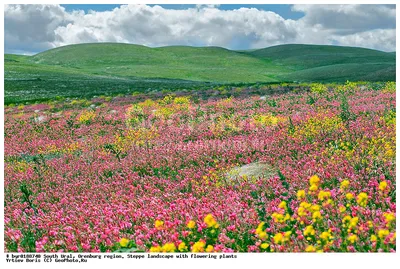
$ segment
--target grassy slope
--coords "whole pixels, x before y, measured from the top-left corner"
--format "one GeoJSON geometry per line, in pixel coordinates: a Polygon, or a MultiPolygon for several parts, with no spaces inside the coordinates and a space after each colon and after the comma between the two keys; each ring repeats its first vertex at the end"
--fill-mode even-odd
{"type": "Polygon", "coordinates": [[[85,72],[93,74],[103,74],[113,76],[154,78],[183,79],[195,81],[211,81],[224,83],[233,82],[243,82],[274,81],[269,77],[286,71],[277,65],[267,65],[264,61],[232,51],[220,48],[210,47],[203,48],[178,46],[174,47],[150,48],[143,46],[124,44],[102,43],[99,44],[84,44],[68,46],[47,51],[34,56],[29,60],[37,64],[56,65],[71,68],[78,68],[85,72]]]}
{"type": "Polygon", "coordinates": [[[395,53],[389,53],[363,48],[320,45],[301,45],[291,44],[287,45],[281,45],[243,53],[261,59],[263,59],[272,63],[291,69],[293,72],[279,75],[277,79],[300,81],[322,81],[326,82],[331,81],[360,80],[382,81],[389,80],[395,80],[395,53]]]}
{"type": "Polygon", "coordinates": [[[108,74],[98,74],[79,68],[75,68],[58,65],[53,65],[39,64],[34,62],[31,57],[5,54],[5,104],[26,101],[35,101],[51,99],[57,96],[66,97],[91,97],[96,95],[123,94],[164,89],[181,89],[205,87],[213,83],[203,83],[185,80],[140,78],[117,76],[112,76],[108,74]]]}
{"type": "Polygon", "coordinates": [[[342,82],[348,80],[361,80],[380,81],[395,80],[395,54],[360,48],[329,46],[303,45],[282,45],[259,50],[233,51],[217,47],[199,47],[173,46],[156,48],[127,44],[104,43],[65,46],[43,52],[33,56],[5,55],[5,103],[29,100],[52,98],[58,95],[67,97],[78,96],[90,96],[111,93],[126,93],[137,91],[168,89],[177,89],[206,86],[205,82],[218,83],[240,83],[295,81],[302,81],[342,82]]]}

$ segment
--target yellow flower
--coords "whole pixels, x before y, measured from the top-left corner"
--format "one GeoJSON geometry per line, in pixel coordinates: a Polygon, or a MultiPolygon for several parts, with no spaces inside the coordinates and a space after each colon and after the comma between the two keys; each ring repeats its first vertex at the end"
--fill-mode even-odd
{"type": "Polygon", "coordinates": [[[348,216],[345,216],[342,220],[343,224],[344,223],[351,220],[351,217],[347,215],[348,216]]]}
{"type": "Polygon", "coordinates": [[[285,209],[287,209],[287,203],[284,201],[282,201],[278,206],[278,208],[285,209]]]}
{"type": "Polygon", "coordinates": [[[311,246],[309,246],[304,250],[307,252],[315,252],[316,250],[316,248],[315,247],[310,245],[311,246]]]}
{"type": "Polygon", "coordinates": [[[120,246],[123,247],[127,247],[130,241],[128,240],[130,239],[122,238],[121,238],[119,242],[120,246]]]}
{"type": "Polygon", "coordinates": [[[155,222],[155,226],[157,229],[161,229],[164,223],[164,222],[160,220],[156,220],[155,222]]]}
{"type": "Polygon", "coordinates": [[[292,233],[291,231],[288,231],[284,233],[285,242],[286,241],[288,241],[292,233]]]}
{"type": "Polygon", "coordinates": [[[349,180],[343,180],[340,185],[340,188],[343,190],[348,188],[350,183],[349,180]]]}
{"type": "Polygon", "coordinates": [[[163,249],[159,246],[155,246],[151,247],[149,251],[152,252],[161,252],[162,250],[163,249]]]}
{"type": "Polygon", "coordinates": [[[272,215],[271,215],[275,222],[277,222],[282,223],[284,220],[284,216],[282,214],[274,212],[272,215]]]}
{"type": "Polygon", "coordinates": [[[354,197],[355,196],[351,193],[347,193],[346,196],[346,197],[348,200],[352,200],[354,197]]]}
{"type": "Polygon", "coordinates": [[[192,220],[191,220],[187,223],[187,227],[190,229],[191,229],[195,228],[196,224],[196,222],[192,220]]]}
{"type": "Polygon", "coordinates": [[[345,207],[341,205],[340,207],[339,205],[339,211],[342,213],[346,211],[346,207],[345,207]]]}
{"type": "Polygon", "coordinates": [[[192,252],[204,252],[205,242],[203,241],[199,241],[195,243],[192,247],[192,252]]]}
{"type": "Polygon", "coordinates": [[[299,207],[298,210],[298,214],[299,216],[303,216],[307,215],[307,214],[304,208],[303,207],[299,207]]]}
{"type": "Polygon", "coordinates": [[[348,237],[348,241],[353,244],[354,242],[358,240],[358,239],[357,235],[351,235],[348,237]]]}
{"type": "Polygon", "coordinates": [[[360,193],[357,197],[357,202],[361,207],[365,207],[367,203],[368,195],[365,193],[364,192],[360,193]]]}
{"type": "Polygon", "coordinates": [[[349,224],[349,228],[356,227],[359,219],[358,217],[355,217],[351,219],[349,224]]]}
{"type": "Polygon", "coordinates": [[[261,234],[259,233],[263,232],[263,227],[265,223],[266,222],[261,222],[258,226],[256,230],[256,234],[261,234]]]}
{"type": "Polygon", "coordinates": [[[306,236],[313,235],[311,236],[315,235],[315,231],[313,227],[313,226],[310,225],[308,226],[304,229],[304,232],[303,232],[305,236],[306,236]]]}
{"type": "Polygon", "coordinates": [[[320,236],[321,239],[325,241],[329,241],[333,239],[333,237],[330,232],[325,232],[327,231],[323,232],[320,236]]]}
{"type": "Polygon", "coordinates": [[[310,204],[306,202],[302,202],[301,204],[300,202],[300,207],[302,207],[306,209],[307,209],[311,207],[311,204],[310,204]]]}
{"type": "Polygon", "coordinates": [[[312,184],[309,189],[311,191],[315,191],[319,188],[318,187],[316,184],[312,184]]]}
{"type": "Polygon", "coordinates": [[[297,193],[297,197],[299,200],[305,198],[305,190],[299,190],[297,193]]]}
{"type": "Polygon", "coordinates": [[[395,154],[393,150],[391,149],[390,149],[385,152],[385,156],[390,158],[395,156],[395,154]]]}
{"type": "Polygon", "coordinates": [[[318,199],[322,201],[323,200],[331,197],[331,193],[328,191],[320,191],[318,195],[318,199]]]}
{"type": "Polygon", "coordinates": [[[312,205],[311,208],[312,213],[313,212],[318,211],[320,211],[320,206],[318,205],[312,205]]]}
{"type": "Polygon", "coordinates": [[[259,246],[263,249],[267,249],[269,246],[269,244],[267,243],[263,243],[259,246]]]}
{"type": "Polygon", "coordinates": [[[368,221],[367,223],[369,228],[372,228],[373,226],[373,222],[372,221],[368,221]]]}
{"type": "Polygon", "coordinates": [[[215,219],[214,218],[211,214],[208,214],[204,219],[204,221],[207,225],[207,227],[211,227],[218,228],[219,226],[215,219]]]}
{"type": "Polygon", "coordinates": [[[90,111],[85,111],[79,116],[78,121],[81,123],[89,124],[87,123],[89,123],[95,118],[96,114],[94,112],[90,111]]]}
{"type": "Polygon", "coordinates": [[[377,241],[377,237],[375,235],[371,235],[370,241],[371,240],[373,242],[377,241]]]}
{"type": "Polygon", "coordinates": [[[380,181],[379,188],[382,192],[383,191],[385,190],[387,186],[387,182],[386,181],[382,181],[381,183],[380,181]]]}
{"type": "Polygon", "coordinates": [[[206,249],[206,252],[213,252],[214,248],[212,245],[208,245],[206,249]]]}
{"type": "Polygon", "coordinates": [[[178,250],[182,252],[187,251],[187,247],[185,243],[183,242],[181,242],[178,246],[178,250]]]}
{"type": "Polygon", "coordinates": [[[313,213],[312,218],[315,220],[323,218],[322,217],[320,212],[318,211],[317,211],[313,213]]]}
{"type": "Polygon", "coordinates": [[[386,212],[382,214],[384,215],[382,216],[384,216],[387,223],[389,223],[393,221],[394,219],[395,221],[395,217],[394,213],[389,213],[391,212],[387,213],[386,212]]]}
{"type": "Polygon", "coordinates": [[[382,239],[384,239],[388,234],[389,236],[389,230],[383,229],[382,229],[378,231],[378,237],[382,239]]]}
{"type": "Polygon", "coordinates": [[[175,252],[176,248],[174,243],[167,243],[162,247],[162,251],[165,252],[175,252]]]}
{"type": "Polygon", "coordinates": [[[260,232],[258,235],[260,239],[266,239],[267,237],[267,233],[265,232],[260,232]]]}
{"type": "Polygon", "coordinates": [[[332,205],[333,207],[334,203],[332,199],[328,199],[323,205],[325,206],[332,205]]]}
{"type": "Polygon", "coordinates": [[[310,183],[310,185],[318,185],[320,181],[320,178],[316,175],[315,175],[311,177],[309,181],[310,183]]]}
{"type": "Polygon", "coordinates": [[[278,244],[279,244],[283,243],[284,239],[284,235],[283,237],[282,233],[277,233],[273,238],[275,243],[278,244]]]}
{"type": "Polygon", "coordinates": [[[262,229],[265,223],[266,222],[260,222],[258,226],[259,229],[262,229]]]}

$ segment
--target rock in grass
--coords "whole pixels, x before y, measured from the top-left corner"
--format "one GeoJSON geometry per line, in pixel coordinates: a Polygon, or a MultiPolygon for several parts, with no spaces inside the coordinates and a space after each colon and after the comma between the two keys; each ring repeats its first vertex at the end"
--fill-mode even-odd
{"type": "Polygon", "coordinates": [[[37,123],[41,123],[45,121],[46,119],[46,117],[42,115],[39,116],[34,118],[34,121],[37,123]]]}
{"type": "Polygon", "coordinates": [[[254,162],[256,163],[251,163],[243,166],[237,167],[235,167],[232,169],[227,173],[227,177],[228,181],[233,182],[240,182],[244,180],[252,179],[265,178],[269,178],[277,174],[276,170],[273,167],[266,163],[260,162],[254,162]]]}

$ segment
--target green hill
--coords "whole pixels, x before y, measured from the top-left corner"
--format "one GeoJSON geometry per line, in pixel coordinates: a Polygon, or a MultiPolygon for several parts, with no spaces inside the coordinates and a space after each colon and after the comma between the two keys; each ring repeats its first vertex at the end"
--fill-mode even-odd
{"type": "Polygon", "coordinates": [[[96,44],[86,44],[74,45],[53,49],[33,56],[29,61],[36,64],[54,65],[69,68],[79,69],[90,74],[98,74],[122,77],[160,78],[175,79],[183,79],[195,81],[210,81],[222,83],[239,82],[276,81],[271,77],[286,70],[276,65],[266,65],[262,60],[222,48],[212,47],[189,47],[179,46],[173,47],[151,48],[137,45],[105,43],[96,44]]]}
{"type": "Polygon", "coordinates": [[[281,65],[287,66],[296,69],[304,69],[330,65],[341,64],[390,63],[394,64],[395,58],[395,54],[370,49],[354,47],[335,46],[325,45],[305,45],[289,44],[270,47],[245,53],[253,56],[259,59],[265,59],[281,65]]]}
{"type": "Polygon", "coordinates": [[[245,83],[270,83],[288,81],[309,82],[313,81],[326,82],[343,82],[347,80],[357,80],[380,81],[395,80],[395,53],[389,53],[368,49],[349,47],[309,45],[281,45],[258,50],[234,51],[218,47],[201,47],[173,46],[153,48],[138,45],[111,43],[69,45],[53,49],[31,56],[5,54],[5,102],[51,98],[58,95],[65,96],[86,96],[113,93],[125,93],[135,91],[191,88],[214,84],[245,83]]]}
{"type": "Polygon", "coordinates": [[[395,53],[388,53],[371,49],[352,47],[321,45],[304,45],[291,44],[276,46],[244,53],[260,59],[264,59],[270,63],[278,65],[293,70],[288,74],[282,74],[279,78],[283,80],[306,81],[314,81],[331,82],[347,80],[361,80],[378,81],[395,80],[395,53]]]}

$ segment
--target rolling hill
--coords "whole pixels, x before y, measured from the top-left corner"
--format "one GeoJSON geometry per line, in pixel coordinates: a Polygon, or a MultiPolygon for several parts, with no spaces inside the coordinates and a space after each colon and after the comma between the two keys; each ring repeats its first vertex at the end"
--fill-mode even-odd
{"type": "Polygon", "coordinates": [[[281,45],[243,53],[251,55],[259,59],[263,59],[272,64],[280,65],[293,71],[280,76],[281,80],[298,81],[307,81],[338,82],[347,80],[372,81],[382,81],[395,80],[395,52],[389,53],[365,48],[321,45],[303,45],[290,44],[286,45],[281,45]]]}
{"type": "Polygon", "coordinates": [[[244,51],[235,51],[217,47],[201,47],[173,46],[154,48],[130,44],[105,43],[70,45],[48,50],[32,56],[5,54],[5,102],[51,98],[58,96],[87,96],[111,93],[125,93],[135,91],[190,88],[217,84],[244,83],[306,82],[343,82],[347,80],[387,81],[395,79],[395,53],[389,53],[368,49],[349,47],[309,45],[281,45],[263,49],[244,51]]]}
{"type": "Polygon", "coordinates": [[[161,78],[174,79],[182,79],[196,81],[209,81],[221,83],[240,82],[275,81],[268,76],[284,72],[286,70],[276,65],[266,65],[262,60],[222,48],[212,47],[173,47],[151,48],[143,46],[126,44],[100,43],[102,44],[90,44],[74,45],[53,49],[36,55],[29,59],[31,63],[65,67],[66,68],[80,69],[86,73],[125,77],[161,78]]]}

